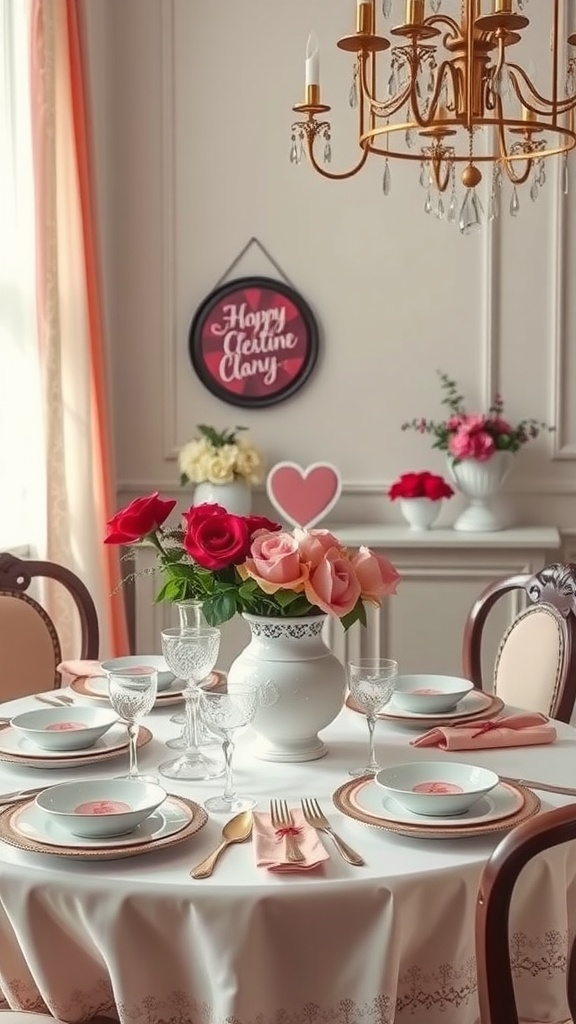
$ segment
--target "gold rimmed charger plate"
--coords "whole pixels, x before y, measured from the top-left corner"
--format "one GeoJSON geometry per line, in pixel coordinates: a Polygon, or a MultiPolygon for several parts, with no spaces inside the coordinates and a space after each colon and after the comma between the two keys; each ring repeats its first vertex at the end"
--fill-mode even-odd
{"type": "MultiPolygon", "coordinates": [[[[83,753],[76,752],[56,757],[47,757],[40,751],[36,754],[17,754],[0,751],[0,761],[15,764],[23,767],[46,768],[64,768],[88,765],[116,758],[127,753],[129,749],[129,739],[126,731],[125,741],[113,747],[105,747],[98,749],[98,747],[89,748],[83,753]]],[[[148,744],[153,737],[151,731],[143,726],[139,726],[137,745],[138,749],[148,744]]]]}
{"type": "MultiPolygon", "coordinates": [[[[478,706],[476,710],[470,711],[465,707],[454,712],[435,715],[417,715],[399,711],[390,710],[390,705],[384,710],[376,714],[378,719],[412,727],[427,727],[431,728],[441,725],[448,725],[453,722],[462,723],[468,721],[478,721],[498,715],[505,707],[504,701],[497,696],[480,690],[475,690],[460,702],[463,706],[471,695],[478,706]]],[[[365,713],[354,700],[351,694],[347,695],[346,706],[354,712],[365,715],[365,713]]]]}
{"type": "Polygon", "coordinates": [[[541,805],[539,797],[529,789],[520,785],[509,783],[501,784],[518,795],[521,801],[517,811],[504,817],[466,825],[461,822],[450,825],[447,820],[442,824],[431,824],[424,822],[403,822],[386,817],[385,813],[373,814],[359,807],[354,799],[360,788],[374,782],[372,776],[365,776],[358,779],[353,779],[341,786],[333,795],[333,801],[336,808],[348,817],[367,825],[403,836],[421,839],[442,839],[473,838],[509,830],[534,816],[539,810],[541,805]]]}
{"type": "Polygon", "coordinates": [[[33,800],[23,801],[15,806],[11,806],[0,812],[0,839],[9,845],[24,851],[89,861],[121,859],[158,851],[168,849],[184,841],[199,832],[208,821],[208,815],[204,808],[195,802],[182,797],[171,795],[167,798],[174,806],[182,810],[185,816],[186,822],[179,830],[156,839],[152,837],[138,843],[134,842],[128,845],[116,844],[111,839],[108,845],[88,846],[55,846],[24,835],[18,828],[18,817],[24,809],[33,804],[33,800]]]}
{"type": "MultiPolygon", "coordinates": [[[[94,680],[103,678],[102,676],[92,677],[83,676],[77,678],[70,683],[70,689],[80,696],[95,701],[109,703],[108,695],[104,692],[99,692],[94,689],[94,680]]],[[[183,689],[175,692],[169,688],[158,693],[153,710],[184,702],[183,689]]],[[[214,689],[222,685],[226,678],[224,672],[216,671],[211,674],[210,681],[203,689],[214,689]]]]}

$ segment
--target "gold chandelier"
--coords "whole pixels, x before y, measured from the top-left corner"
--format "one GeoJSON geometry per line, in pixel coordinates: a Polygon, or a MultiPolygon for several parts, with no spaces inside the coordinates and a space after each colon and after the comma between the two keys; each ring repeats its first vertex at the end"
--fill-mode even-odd
{"type": "Polygon", "coordinates": [[[458,224],[464,234],[481,224],[483,211],[477,191],[486,164],[491,166],[488,219],[498,216],[503,179],[511,183],[510,213],[516,217],[520,208],[518,188],[528,182],[531,199],[535,200],[546,180],[545,159],[557,155],[563,159],[562,188],[568,190],[567,154],[576,144],[573,115],[576,104],[576,58],[569,49],[576,46],[576,32],[567,32],[568,10],[573,0],[532,0],[539,6],[538,17],[549,19],[544,58],[536,74],[530,61],[527,69],[514,59],[526,38],[542,44],[542,30],[537,35],[526,14],[529,0],[378,0],[386,29],[380,34],[374,0],[357,0],[356,31],[338,40],[337,47],[356,56],[348,101],[358,114],[359,161],[350,169],[338,174],[328,170],[332,154],[330,122],[324,118],[331,108],[321,101],[318,42],[312,34],[307,42],[305,100],[292,108],[303,118],[292,125],[291,163],[299,164],[306,153],[314,169],[325,177],[336,180],[352,177],[362,169],[372,153],[384,158],[382,186],[385,195],[391,194],[391,159],[409,160],[420,164],[420,182],[425,192],[424,211],[458,224]],[[317,147],[323,147],[323,164],[318,160],[317,147]],[[459,180],[464,190],[462,198],[458,196],[459,180]]]}

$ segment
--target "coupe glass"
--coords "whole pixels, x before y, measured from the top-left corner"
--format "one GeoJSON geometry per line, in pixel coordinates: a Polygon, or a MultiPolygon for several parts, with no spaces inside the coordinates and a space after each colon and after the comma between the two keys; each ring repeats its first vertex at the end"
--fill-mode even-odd
{"type": "Polygon", "coordinates": [[[155,703],[157,692],[157,671],[146,667],[134,667],[107,673],[109,700],[113,709],[127,724],[129,743],[130,763],[128,775],[121,777],[130,780],[158,783],[157,776],[142,774],[138,771],[137,754],[137,743],[139,728],[139,720],[151,711],[155,703]]]}
{"type": "Polygon", "coordinates": [[[367,766],[361,769],[351,769],[349,774],[354,777],[360,777],[366,775],[374,775],[381,769],[376,759],[374,747],[374,731],[377,714],[389,701],[393,694],[398,674],[398,664],[395,660],[376,658],[364,658],[348,663],[349,690],[355,702],[365,713],[369,732],[369,760],[367,766]]]}
{"type": "Polygon", "coordinates": [[[222,747],[226,768],[226,779],[224,791],[221,796],[210,797],[205,802],[205,807],[210,811],[232,813],[249,810],[257,804],[253,798],[240,797],[235,793],[232,766],[232,760],[235,747],[234,736],[238,730],[248,725],[254,719],[259,702],[258,687],[235,689],[233,693],[202,692],[201,697],[201,709],[208,727],[222,738],[222,747]]]}
{"type": "Polygon", "coordinates": [[[159,772],[167,778],[189,780],[201,780],[216,777],[222,774],[222,765],[202,753],[199,748],[199,721],[198,710],[202,683],[212,671],[218,656],[221,633],[219,629],[207,626],[196,628],[170,628],[163,630],[161,635],[163,653],[169,667],[177,677],[185,680],[186,721],[185,732],[187,747],[181,756],[160,765],[159,772]]]}

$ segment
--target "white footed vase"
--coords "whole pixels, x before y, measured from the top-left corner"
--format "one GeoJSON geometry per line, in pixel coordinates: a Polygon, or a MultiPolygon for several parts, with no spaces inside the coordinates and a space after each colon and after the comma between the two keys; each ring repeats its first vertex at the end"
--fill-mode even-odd
{"type": "Polygon", "coordinates": [[[264,698],[251,725],[259,737],[255,753],[261,760],[281,762],[305,762],[323,757],[329,751],[317,734],[336,718],[344,703],[347,681],[344,666],[330,651],[322,637],[325,615],[296,618],[270,618],[243,614],[251,629],[251,641],[232,664],[228,674],[228,691],[254,685],[263,686],[264,698]]]}
{"type": "Polygon", "coordinates": [[[468,507],[460,514],[452,527],[456,530],[474,532],[492,532],[502,530],[505,525],[501,518],[490,505],[490,499],[499,492],[512,467],[514,456],[511,452],[497,451],[486,462],[473,459],[463,459],[456,463],[449,457],[448,466],[451,477],[459,491],[469,499],[468,507]]]}
{"type": "Polygon", "coordinates": [[[220,505],[230,513],[236,515],[249,515],[251,511],[252,497],[250,485],[244,479],[238,479],[228,483],[214,484],[208,481],[197,484],[194,491],[194,506],[206,503],[215,503],[220,505]]]}
{"type": "Polygon", "coordinates": [[[400,504],[401,512],[405,520],[409,525],[412,530],[418,531],[429,530],[437,519],[442,505],[442,499],[435,500],[425,497],[416,497],[412,498],[400,498],[400,504]]]}

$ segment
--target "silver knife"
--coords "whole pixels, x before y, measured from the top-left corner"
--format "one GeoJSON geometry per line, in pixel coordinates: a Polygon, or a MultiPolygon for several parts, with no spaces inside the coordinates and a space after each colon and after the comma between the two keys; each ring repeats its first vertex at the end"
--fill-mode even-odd
{"type": "Polygon", "coordinates": [[[565,787],[558,785],[545,783],[522,778],[500,776],[500,782],[509,783],[522,785],[528,788],[547,792],[576,797],[576,788],[565,787]]]}
{"type": "Polygon", "coordinates": [[[6,805],[30,798],[35,797],[49,787],[42,787],[34,789],[14,791],[6,794],[0,794],[0,806],[6,805]]]}

